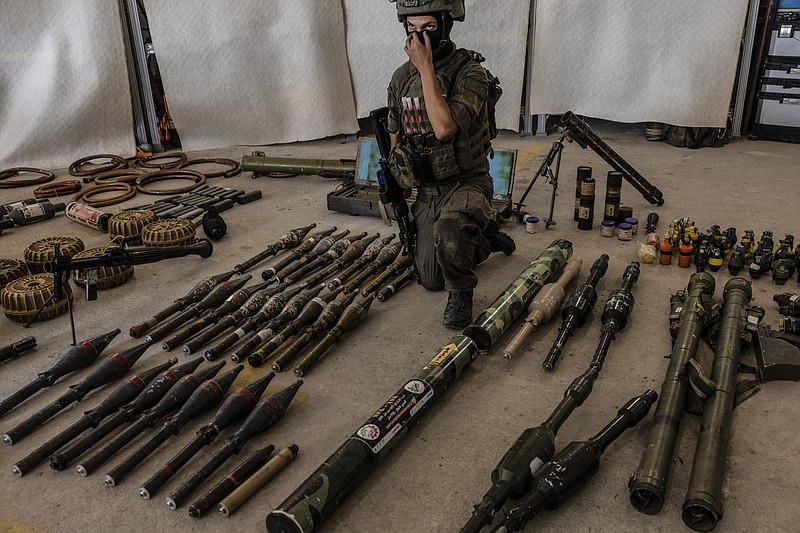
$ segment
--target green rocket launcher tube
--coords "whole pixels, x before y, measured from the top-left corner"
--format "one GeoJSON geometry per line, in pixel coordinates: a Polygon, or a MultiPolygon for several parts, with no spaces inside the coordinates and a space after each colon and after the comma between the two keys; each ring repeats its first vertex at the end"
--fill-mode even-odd
{"type": "Polygon", "coordinates": [[[696,531],[711,531],[722,517],[722,487],[736,388],[739,361],[742,345],[742,336],[747,325],[747,307],[752,295],[751,283],[743,278],[733,278],[726,283],[724,291],[724,301],[718,341],[713,364],[711,378],[715,383],[715,390],[705,401],[703,417],[685,501],[683,505],[682,517],[686,525],[696,531]]]}
{"type": "Polygon", "coordinates": [[[665,487],[673,457],[674,449],[689,386],[686,363],[695,356],[701,334],[710,313],[705,307],[704,300],[713,296],[715,289],[715,281],[711,274],[703,272],[692,274],[688,284],[688,294],[680,314],[680,325],[675,339],[668,366],[645,447],[638,467],[629,482],[631,504],[638,510],[646,514],[655,514],[662,508],[665,497],[665,487]]]}
{"type": "MultiPolygon", "coordinates": [[[[282,503],[266,517],[266,528],[271,533],[292,533],[317,531],[329,519],[342,503],[408,433],[411,425],[421,419],[478,355],[479,345],[467,335],[455,335],[443,346],[429,363],[420,370],[343,444],[282,503]]],[[[572,252],[571,242],[559,240],[542,253],[503,294],[509,298],[530,300],[545,284],[552,280],[565,265],[572,252]]],[[[493,311],[494,307],[482,314],[482,327],[494,332],[498,338],[511,324],[511,320],[503,322],[504,315],[493,311]],[[489,316],[496,316],[499,323],[489,323],[489,316]]],[[[503,304],[496,300],[494,305],[503,310],[511,309],[513,303],[503,304]]],[[[526,309],[524,305],[516,313],[516,317],[526,309]]]]}
{"type": "Polygon", "coordinates": [[[569,241],[561,239],[553,242],[543,254],[515,279],[499,297],[464,330],[464,334],[473,339],[481,349],[489,349],[497,341],[510,325],[526,311],[536,292],[558,274],[572,255],[572,245],[569,241]]]}

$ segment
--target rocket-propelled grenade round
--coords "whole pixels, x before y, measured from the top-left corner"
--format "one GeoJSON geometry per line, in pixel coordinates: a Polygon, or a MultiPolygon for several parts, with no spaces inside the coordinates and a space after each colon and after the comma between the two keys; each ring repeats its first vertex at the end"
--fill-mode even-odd
{"type": "Polygon", "coordinates": [[[347,305],[341,312],[339,305],[334,306],[327,310],[320,319],[315,328],[310,330],[305,338],[299,338],[298,347],[294,353],[287,354],[286,361],[276,361],[277,367],[273,365],[273,370],[280,371],[282,365],[307,344],[299,344],[311,341],[320,335],[327,325],[336,320],[327,335],[306,354],[304,358],[295,366],[294,373],[301,377],[317,362],[332,345],[339,342],[344,334],[354,329],[363,323],[374,299],[374,293],[358,301],[347,304],[351,300],[350,296],[358,294],[354,292],[343,299],[341,303],[347,305]]]}
{"type": "Polygon", "coordinates": [[[272,256],[285,249],[293,248],[298,245],[309,232],[316,227],[315,222],[307,226],[291,230],[285,234],[276,242],[267,246],[263,251],[240,264],[234,265],[234,271],[239,274],[243,274],[267,258],[272,256]]]}
{"type": "Polygon", "coordinates": [[[204,353],[207,360],[214,360],[248,334],[279,313],[289,299],[304,289],[304,285],[288,288],[286,282],[268,288],[268,296],[256,312],[242,321],[234,331],[230,332],[204,353]]]}
{"type": "Polygon", "coordinates": [[[713,362],[711,379],[716,385],[711,395],[705,399],[703,417],[698,438],[686,496],[683,506],[682,517],[686,525],[696,531],[711,531],[722,517],[722,487],[732,418],[743,335],[747,326],[748,315],[747,307],[752,297],[751,282],[742,278],[734,278],[725,283],[724,300],[717,345],[713,362]]]}
{"type": "Polygon", "coordinates": [[[577,488],[590,479],[599,468],[601,457],[607,447],[627,429],[636,425],[646,416],[658,396],[654,390],[648,390],[640,396],[633,398],[618,411],[617,417],[595,436],[586,441],[571,442],[551,460],[539,468],[533,476],[531,491],[512,508],[506,512],[504,518],[494,531],[516,532],[524,528],[528,521],[545,508],[554,509],[577,488]]]}
{"type": "Polygon", "coordinates": [[[134,400],[156,376],[177,362],[174,358],[138,374],[131,375],[121,383],[96,407],[84,413],[77,421],[22,459],[16,462],[12,468],[12,474],[22,476],[85,431],[98,425],[104,418],[112,414],[119,408],[134,400]]]}
{"type": "Polygon", "coordinates": [[[84,379],[77,384],[70,386],[68,392],[6,433],[2,438],[8,444],[14,444],[34,431],[51,418],[73,403],[79,402],[90,392],[123,377],[151,345],[146,342],[129,349],[113,353],[98,363],[84,379]]]}
{"type": "Polygon", "coordinates": [[[189,443],[163,466],[140,487],[139,493],[143,498],[148,499],[204,447],[211,444],[223,430],[247,415],[255,406],[275,374],[271,372],[246,386],[239,389],[229,396],[218,410],[210,422],[197,430],[196,435],[189,443]]]}
{"type": "Polygon", "coordinates": [[[307,237],[296,249],[292,249],[287,256],[271,267],[261,272],[262,279],[267,280],[280,273],[290,265],[299,259],[305,254],[309,252],[324,238],[330,236],[338,228],[334,227],[318,232],[307,237]]]}
{"type": "Polygon", "coordinates": [[[232,455],[238,454],[250,439],[270,428],[282,418],[303,382],[301,379],[276,394],[261,399],[242,424],[237,432],[226,440],[222,447],[213,455],[211,459],[174,490],[166,500],[168,507],[174,510],[184,502],[186,498],[223,464],[232,455]]]}
{"type": "Polygon", "coordinates": [[[402,272],[390,281],[377,292],[377,299],[381,302],[385,302],[415,278],[415,267],[412,266],[402,272]]]}
{"type": "Polygon", "coordinates": [[[247,274],[239,276],[233,277],[216,285],[202,300],[188,307],[179,313],[162,322],[149,331],[145,338],[152,343],[159,341],[174,331],[193,318],[199,316],[205,311],[211,309],[220,305],[237,290],[241,288],[251,279],[251,275],[247,274]]]}
{"type": "Polygon", "coordinates": [[[562,312],[562,322],[559,328],[558,335],[551,349],[543,363],[543,368],[547,371],[552,371],[561,355],[568,340],[574,333],[576,329],[582,327],[585,323],[589,314],[597,301],[597,294],[596,287],[599,281],[607,272],[609,258],[607,254],[602,254],[591,267],[589,277],[585,283],[575,288],[570,295],[562,312]]]}
{"type": "Polygon", "coordinates": [[[492,521],[494,515],[510,498],[519,499],[529,490],[532,476],[532,465],[541,465],[550,460],[555,452],[555,438],[560,428],[576,408],[582,405],[592,392],[594,383],[599,373],[598,369],[590,367],[585,373],[575,378],[565,391],[562,400],[543,424],[524,430],[491,473],[492,486],[486,493],[480,503],[475,506],[472,516],[462,529],[460,533],[476,533],[492,521]]]}
{"type": "Polygon", "coordinates": [[[113,415],[107,418],[99,425],[91,431],[76,440],[70,445],[52,456],[50,460],[51,469],[62,471],[74,460],[124,423],[145,410],[157,404],[159,400],[163,397],[178,380],[196,369],[204,359],[198,358],[162,372],[159,376],[152,380],[142,392],[127,405],[123,407],[113,415]]]}
{"type": "Polygon", "coordinates": [[[37,342],[35,338],[31,336],[29,336],[0,348],[0,363],[23,354],[33,349],[37,346],[37,342]]]}
{"type": "Polygon", "coordinates": [[[557,281],[544,286],[531,302],[529,308],[530,313],[524,320],[515,334],[507,344],[502,353],[503,357],[507,360],[511,360],[521,345],[538,326],[549,321],[559,310],[564,300],[566,287],[580,271],[583,262],[582,258],[573,258],[566,265],[557,281]]]}
{"type": "MultiPolygon", "coordinates": [[[[378,466],[406,435],[411,425],[419,421],[460,376],[478,355],[480,345],[467,335],[457,335],[441,348],[431,361],[419,371],[344,443],[282,503],[265,517],[267,530],[272,533],[309,533],[320,529],[345,500],[378,466]]],[[[571,243],[561,240],[554,243],[535,260],[528,267],[501,296],[509,301],[497,301],[479,317],[482,321],[474,323],[491,343],[503,333],[511,322],[504,319],[510,316],[518,317],[536,293],[562,269],[573,252],[571,243]]]]}
{"type": "Polygon", "coordinates": [[[199,282],[184,296],[175,300],[175,302],[142,323],[132,327],[129,333],[131,337],[138,338],[155,326],[177,313],[183,310],[191,304],[199,301],[204,297],[215,287],[220,283],[225,281],[232,277],[236,272],[233,270],[205,278],[199,282]]]}
{"type": "MultiPolygon", "coordinates": [[[[358,295],[358,292],[352,292],[340,300],[335,300],[327,305],[314,323],[307,327],[292,341],[286,341],[291,342],[272,363],[272,370],[279,372],[286,368],[291,360],[313,341],[336,325],[344,313],[350,306],[358,295]]],[[[363,322],[373,298],[371,296],[361,302],[350,311],[361,310],[359,322],[363,322]]],[[[297,375],[302,377],[302,373],[297,375]]]]}
{"type": "Polygon", "coordinates": [[[239,365],[224,374],[208,380],[201,384],[191,395],[177,413],[170,417],[160,429],[123,461],[109,471],[104,478],[105,485],[114,487],[171,436],[178,434],[183,427],[191,420],[205,413],[216,404],[222,401],[226,392],[243,369],[243,365],[239,365]]]}
{"type": "Polygon", "coordinates": [[[77,467],[78,473],[82,476],[88,476],[98,467],[119,451],[125,447],[145,429],[153,427],[162,418],[181,407],[198,387],[205,381],[214,377],[224,365],[224,360],[212,365],[210,365],[194,374],[185,376],[175,383],[166,395],[153,407],[142,413],[138,419],[108,442],[105,446],[83,461],[77,467]]]}
{"type": "Polygon", "coordinates": [[[654,415],[639,465],[628,483],[631,503],[637,510],[646,514],[655,514],[662,508],[665,498],[666,483],[672,462],[674,450],[689,387],[686,363],[695,356],[702,333],[710,317],[710,299],[715,291],[715,280],[711,274],[704,272],[692,274],[688,284],[688,294],[679,312],[680,321],[654,415]]]}
{"type": "Polygon", "coordinates": [[[40,390],[51,386],[60,378],[90,365],[96,361],[99,356],[116,336],[121,332],[118,328],[110,332],[80,342],[65,354],[49,369],[39,374],[36,379],[0,403],[0,418],[4,415],[31,397],[40,390]]]}
{"type": "MultiPolygon", "coordinates": [[[[316,297],[311,299],[302,310],[298,316],[287,324],[281,331],[277,333],[265,344],[257,348],[258,354],[251,354],[251,358],[260,357],[260,359],[254,359],[255,364],[251,363],[251,366],[258,366],[275,351],[279,349],[283,344],[288,342],[291,337],[310,324],[315,323],[324,312],[331,304],[330,302],[337,296],[336,292],[331,291],[324,297],[316,297]]],[[[289,357],[288,361],[291,357],[291,353],[289,357]]]]}
{"type": "Polygon", "coordinates": [[[639,277],[640,269],[638,261],[632,261],[623,273],[623,281],[621,286],[610,294],[606,302],[601,318],[602,325],[601,330],[601,338],[590,366],[596,367],[598,371],[601,370],[608,353],[609,348],[617,333],[621,331],[626,327],[628,319],[635,305],[635,301],[632,290],[639,277]]]}

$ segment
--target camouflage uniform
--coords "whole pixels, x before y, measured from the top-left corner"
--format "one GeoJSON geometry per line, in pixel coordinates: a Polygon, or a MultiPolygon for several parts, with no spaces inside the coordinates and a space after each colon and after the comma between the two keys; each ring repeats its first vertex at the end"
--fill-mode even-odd
{"type": "MultiPolygon", "coordinates": [[[[415,261],[424,287],[429,290],[468,291],[478,285],[474,267],[487,258],[492,250],[490,243],[484,234],[491,212],[490,202],[493,192],[487,157],[491,146],[488,135],[488,120],[486,99],[489,88],[489,80],[485,69],[476,61],[464,61],[465,52],[451,44],[450,52],[434,63],[438,81],[459,130],[453,139],[442,144],[451,144],[457,166],[455,175],[419,185],[412,212],[418,231],[415,261]]],[[[387,128],[389,132],[398,134],[402,140],[411,128],[419,128],[419,122],[413,124],[407,121],[408,113],[404,114],[403,97],[417,97],[422,100],[421,82],[418,70],[409,61],[395,71],[388,89],[388,106],[390,110],[387,128]]],[[[425,113],[423,101],[421,114],[424,118],[422,123],[429,133],[433,131],[425,113]]],[[[436,169],[440,161],[432,160],[432,166],[436,169]]]]}

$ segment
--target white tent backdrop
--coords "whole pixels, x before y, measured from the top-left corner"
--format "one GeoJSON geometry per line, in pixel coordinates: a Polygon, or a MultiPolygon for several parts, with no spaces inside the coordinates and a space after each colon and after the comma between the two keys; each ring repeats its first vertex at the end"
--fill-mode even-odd
{"type": "MultiPolygon", "coordinates": [[[[385,0],[194,0],[144,0],[170,109],[185,150],[312,139],[358,130],[357,119],[384,105],[391,72],[404,61],[402,27],[396,20],[395,5],[385,0]]],[[[655,3],[636,0],[538,0],[531,106],[534,113],[573,112],[622,122],[657,121],[686,126],[723,126],[727,115],[748,0],[663,0],[655,3]]],[[[15,166],[62,167],[80,157],[98,153],[133,154],[135,144],[121,17],[117,1],[73,0],[69,2],[0,0],[0,168],[15,166]]],[[[485,65],[499,78],[505,93],[498,106],[498,126],[514,130],[518,128],[531,0],[467,1],[467,21],[455,25],[452,38],[460,46],[480,51],[487,59],[485,65]]]]}
{"type": "Polygon", "coordinates": [[[657,2],[636,0],[605,0],[601,2],[589,0],[539,0],[536,17],[534,61],[531,104],[533,114],[560,113],[569,110],[579,114],[623,122],[655,121],[694,127],[724,127],[728,113],[748,0],[662,0],[657,2]]]}
{"type": "Polygon", "coordinates": [[[0,0],[0,129],[0,169],[17,166],[48,168],[62,167],[81,157],[99,153],[133,155],[136,147],[134,135],[130,91],[120,13],[116,3],[105,0],[72,0],[68,2],[55,2],[47,0],[0,0]]]}
{"type": "Polygon", "coordinates": [[[305,140],[358,130],[344,41],[344,21],[341,0],[239,0],[235,1],[211,0],[180,1],[145,0],[145,6],[170,110],[184,150],[193,150],[241,144],[264,144],[305,140]]]}
{"type": "MultiPolygon", "coordinates": [[[[486,57],[484,65],[500,80],[504,93],[497,106],[497,121],[500,128],[515,130],[519,129],[520,105],[522,99],[530,4],[530,0],[496,0],[491,2],[467,1],[466,6],[466,19],[463,23],[456,22],[451,33],[452,40],[460,47],[476,50],[486,57]]],[[[347,52],[350,63],[358,117],[367,116],[371,110],[386,105],[386,90],[393,71],[408,59],[403,51],[404,29],[397,19],[395,4],[384,0],[344,0],[347,35],[347,52]]]]}

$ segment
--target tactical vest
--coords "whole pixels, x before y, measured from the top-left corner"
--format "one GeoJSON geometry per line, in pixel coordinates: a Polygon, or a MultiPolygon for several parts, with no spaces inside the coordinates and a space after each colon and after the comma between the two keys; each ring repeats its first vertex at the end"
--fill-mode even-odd
{"type": "MultiPolygon", "coordinates": [[[[455,181],[461,173],[488,165],[486,159],[491,147],[491,132],[489,116],[489,91],[485,85],[467,83],[463,91],[473,91],[472,98],[479,98],[483,103],[476,118],[472,120],[466,136],[461,132],[448,141],[441,141],[435,138],[425,105],[421,78],[409,61],[407,67],[408,71],[397,91],[401,107],[400,114],[402,126],[401,142],[394,150],[391,162],[395,168],[395,177],[403,187],[413,188],[425,183],[442,184],[455,181]]],[[[470,61],[483,61],[479,54],[463,49],[457,49],[443,65],[436,65],[436,77],[445,100],[449,101],[452,96],[457,75],[470,61]]],[[[490,87],[493,81],[484,68],[490,87]]]]}

